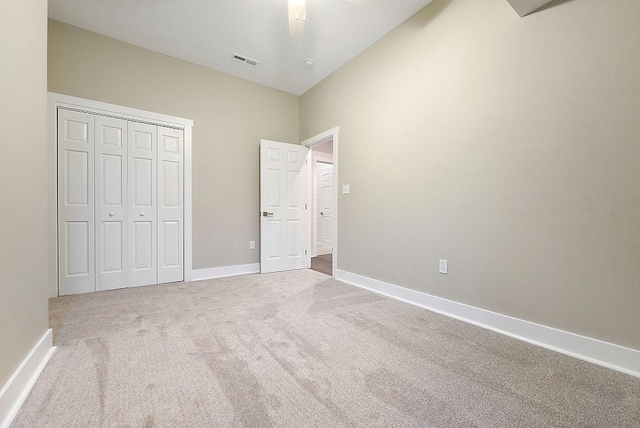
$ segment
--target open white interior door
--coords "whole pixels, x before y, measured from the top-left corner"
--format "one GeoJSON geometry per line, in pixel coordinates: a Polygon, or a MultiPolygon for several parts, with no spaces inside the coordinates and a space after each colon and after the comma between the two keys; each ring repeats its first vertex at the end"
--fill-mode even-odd
{"type": "Polygon", "coordinates": [[[329,164],[318,163],[317,172],[317,200],[316,205],[317,217],[317,254],[322,255],[331,254],[333,248],[332,239],[333,235],[332,231],[333,217],[333,165],[329,164]]]}
{"type": "Polygon", "coordinates": [[[260,239],[261,273],[298,269],[310,267],[310,252],[307,226],[308,216],[307,205],[308,147],[298,145],[262,140],[260,147],[260,211],[261,225],[260,239]]]}

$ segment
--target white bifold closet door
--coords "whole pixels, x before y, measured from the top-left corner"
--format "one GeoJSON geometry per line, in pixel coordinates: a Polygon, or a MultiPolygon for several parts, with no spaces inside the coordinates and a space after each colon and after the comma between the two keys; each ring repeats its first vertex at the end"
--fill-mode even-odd
{"type": "Polygon", "coordinates": [[[158,132],[159,147],[158,202],[159,207],[158,214],[158,258],[159,262],[158,275],[159,283],[179,281],[183,279],[183,156],[184,146],[183,131],[174,129],[159,127],[158,132]]]}
{"type": "Polygon", "coordinates": [[[96,291],[120,288],[127,286],[128,254],[126,242],[127,230],[127,126],[126,120],[95,116],[95,219],[96,291]]]}
{"type": "Polygon", "coordinates": [[[58,211],[59,291],[61,295],[178,281],[183,279],[183,130],[60,109],[58,113],[58,211]]]}
{"type": "Polygon", "coordinates": [[[58,110],[58,233],[59,287],[60,294],[71,294],[94,291],[96,286],[95,267],[94,166],[94,116],[89,114],[58,110]]]}
{"type": "Polygon", "coordinates": [[[157,240],[157,126],[153,125],[129,122],[129,169],[130,173],[129,184],[129,249],[131,253],[131,266],[129,280],[129,286],[138,286],[154,284],[158,283],[157,240]]]}

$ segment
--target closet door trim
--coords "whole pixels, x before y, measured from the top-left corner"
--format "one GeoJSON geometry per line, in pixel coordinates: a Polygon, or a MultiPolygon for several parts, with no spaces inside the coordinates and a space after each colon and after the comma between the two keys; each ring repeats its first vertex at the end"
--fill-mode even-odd
{"type": "Polygon", "coordinates": [[[49,222],[48,244],[49,252],[49,297],[59,296],[58,267],[58,222],[57,201],[58,197],[57,180],[57,159],[58,109],[87,113],[95,115],[177,129],[184,131],[184,157],[183,180],[184,190],[183,203],[184,208],[183,215],[183,258],[184,280],[189,281],[193,279],[192,268],[192,160],[191,153],[193,120],[106,103],[49,92],[48,97],[48,158],[49,198],[48,202],[49,222]]]}

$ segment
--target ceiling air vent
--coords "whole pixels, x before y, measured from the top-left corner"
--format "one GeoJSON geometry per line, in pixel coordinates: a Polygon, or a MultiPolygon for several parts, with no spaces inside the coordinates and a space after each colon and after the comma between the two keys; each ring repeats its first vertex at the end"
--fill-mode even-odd
{"type": "Polygon", "coordinates": [[[257,66],[259,63],[259,61],[247,57],[236,53],[235,52],[231,58],[234,61],[240,62],[253,67],[257,66]]]}

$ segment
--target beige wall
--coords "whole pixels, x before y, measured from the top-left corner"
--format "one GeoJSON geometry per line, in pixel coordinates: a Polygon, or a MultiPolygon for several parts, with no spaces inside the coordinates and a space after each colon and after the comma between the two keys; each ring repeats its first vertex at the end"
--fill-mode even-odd
{"type": "Polygon", "coordinates": [[[634,348],[640,349],[640,59],[640,3],[636,0],[584,0],[563,2],[522,19],[517,16],[505,0],[437,0],[300,98],[301,138],[305,138],[340,125],[339,170],[341,184],[351,184],[351,194],[339,198],[339,269],[345,270],[486,309],[634,348]],[[438,258],[449,259],[449,276],[437,274],[438,258]]]}
{"type": "Polygon", "coordinates": [[[0,270],[2,277],[0,284],[0,390],[48,328],[47,283],[47,228],[46,128],[47,0],[13,1],[1,0],[0,5],[0,107],[0,128],[2,132],[0,146],[0,198],[3,202],[0,217],[0,270]]]}
{"type": "Polygon", "coordinates": [[[259,142],[262,138],[287,142],[298,143],[298,97],[150,51],[55,21],[49,20],[49,91],[193,119],[193,257],[195,269],[254,263],[259,262],[259,250],[249,250],[249,240],[256,240],[259,248],[259,142]]]}

